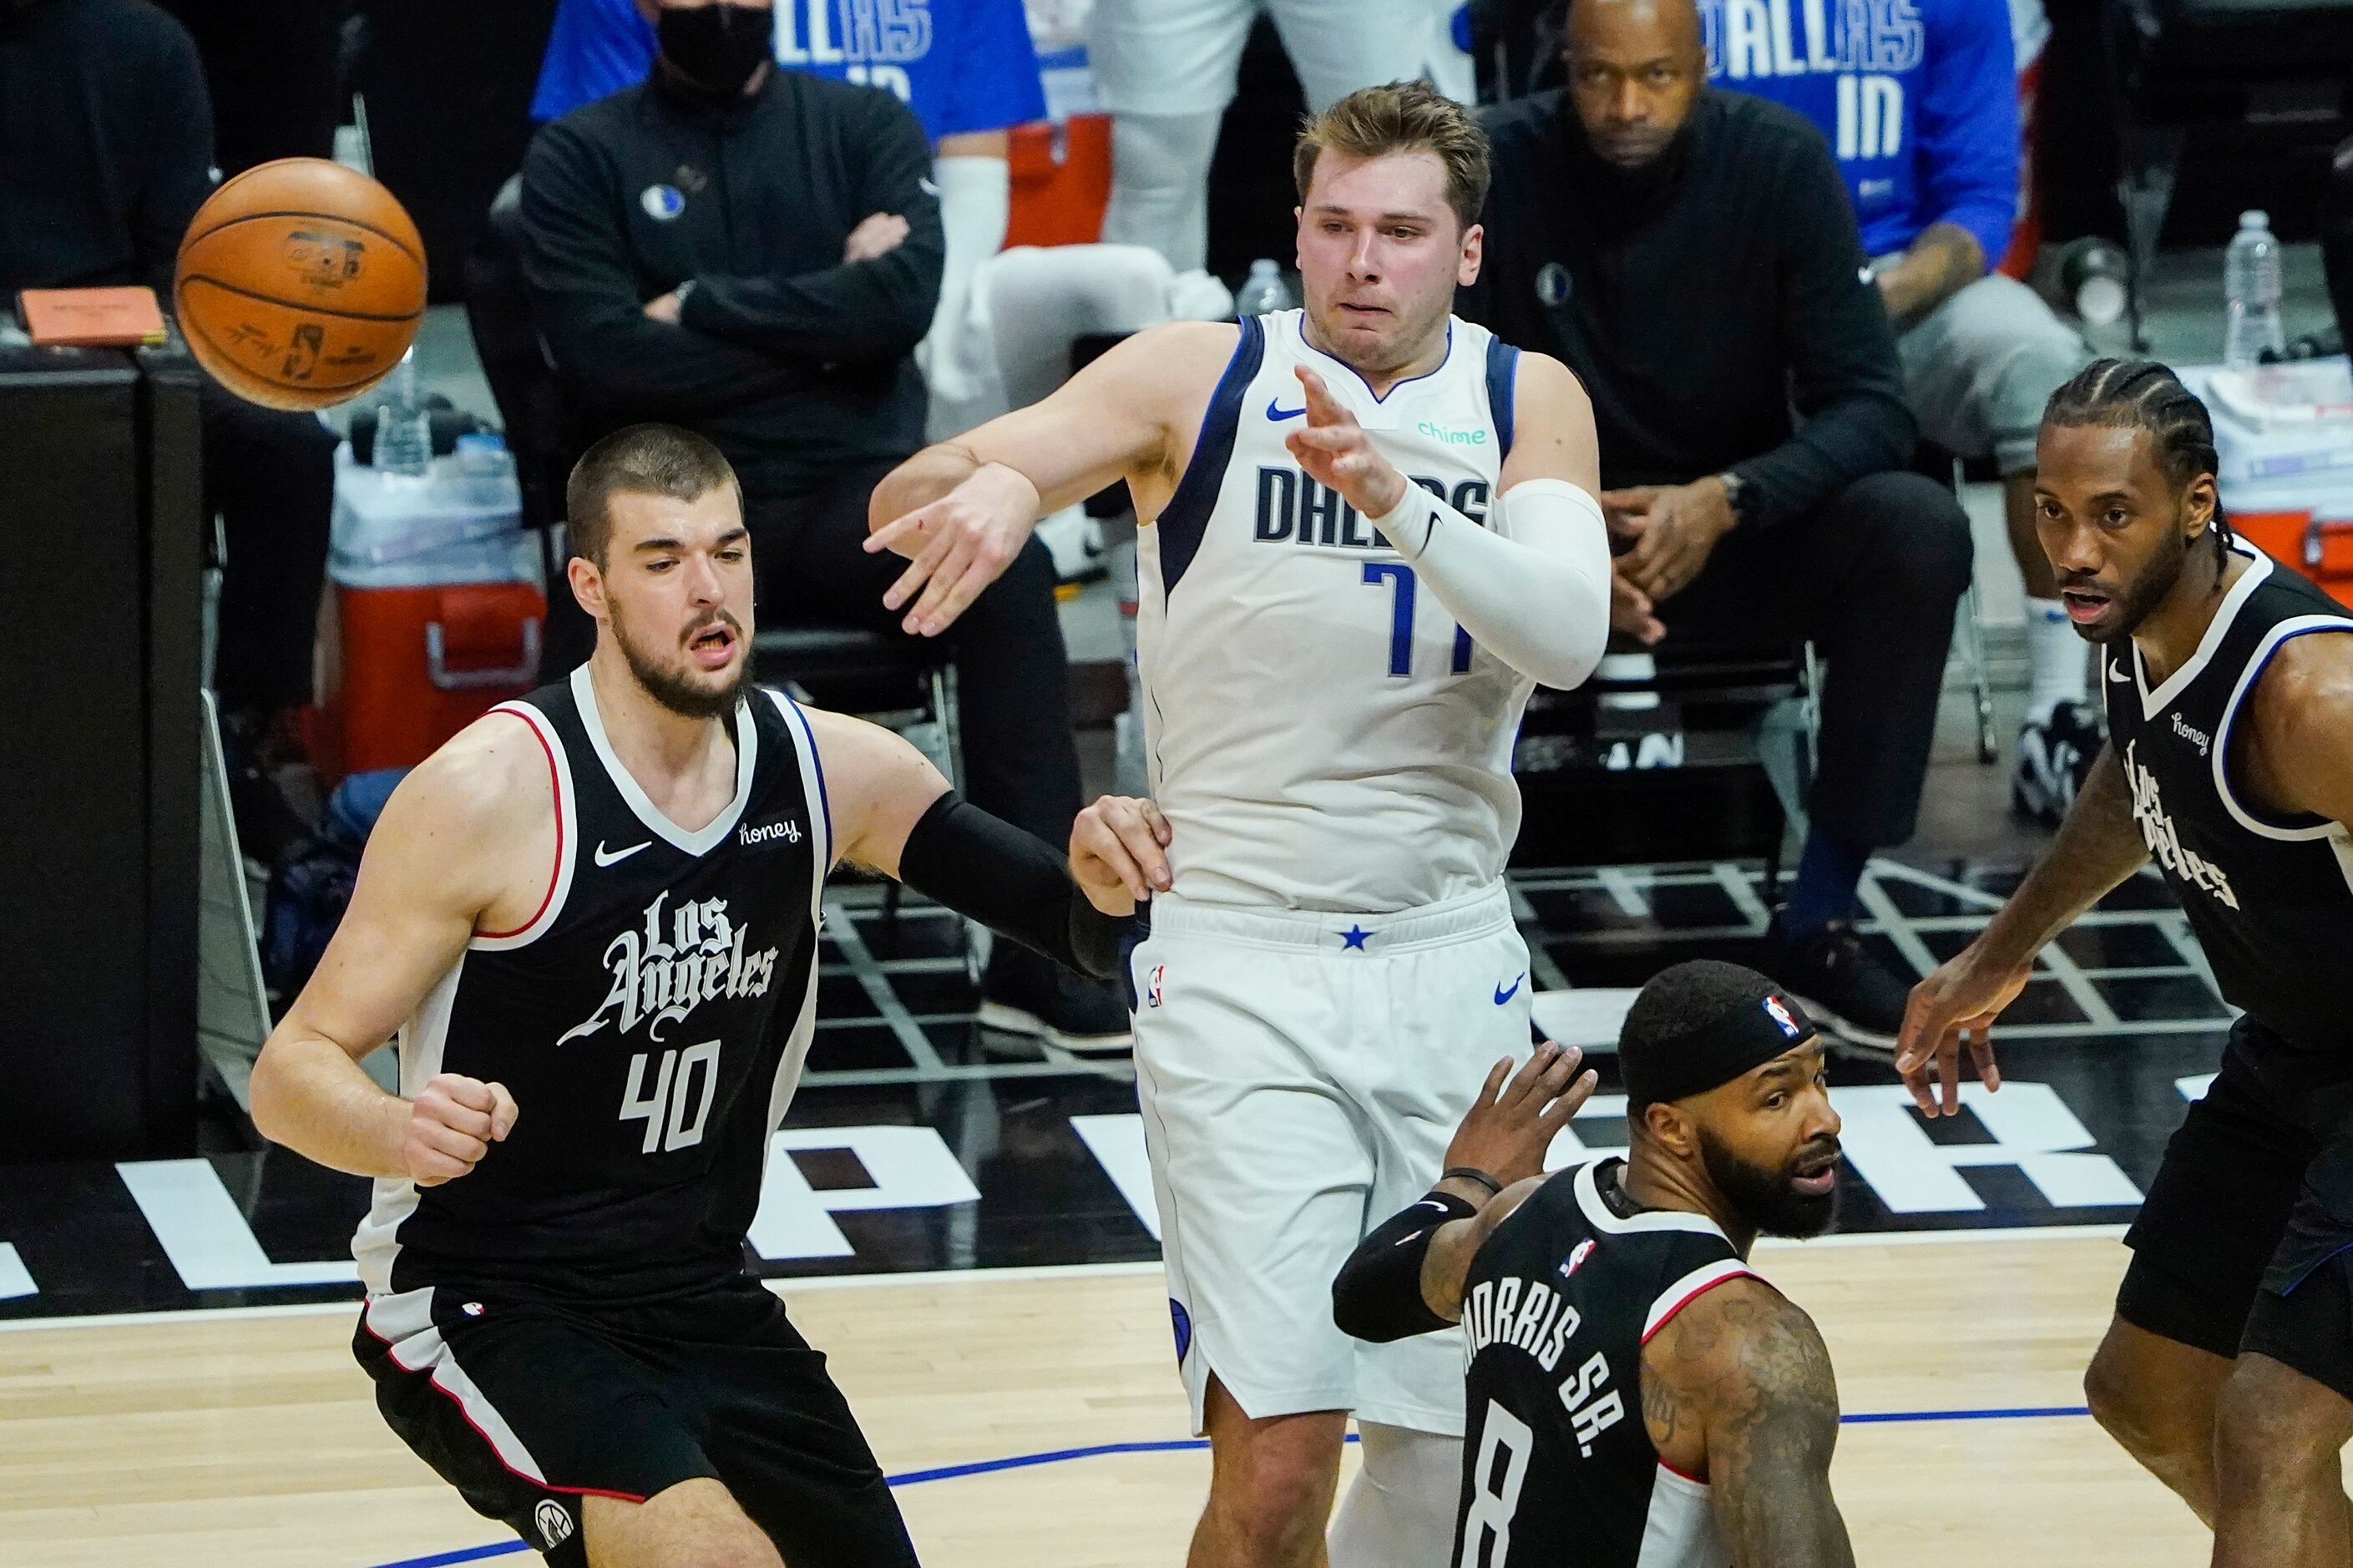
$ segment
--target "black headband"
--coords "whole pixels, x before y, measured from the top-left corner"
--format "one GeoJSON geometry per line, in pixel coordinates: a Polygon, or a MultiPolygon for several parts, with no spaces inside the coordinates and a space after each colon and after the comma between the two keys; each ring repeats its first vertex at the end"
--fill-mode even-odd
{"type": "Polygon", "coordinates": [[[1715,1089],[1785,1053],[1814,1036],[1815,1026],[1798,1004],[1777,990],[1761,984],[1754,994],[1736,1003],[1707,1023],[1667,1039],[1646,1042],[1631,1051],[1621,1036],[1620,1064],[1630,1104],[1638,1107],[1656,1102],[1679,1100],[1715,1089]]]}

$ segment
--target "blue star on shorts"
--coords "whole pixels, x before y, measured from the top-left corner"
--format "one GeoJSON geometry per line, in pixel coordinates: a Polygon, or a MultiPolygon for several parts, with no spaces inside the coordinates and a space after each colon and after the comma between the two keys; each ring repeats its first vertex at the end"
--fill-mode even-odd
{"type": "Polygon", "coordinates": [[[1360,925],[1352,922],[1352,929],[1341,933],[1346,949],[1365,951],[1366,942],[1372,933],[1364,931],[1360,925]]]}

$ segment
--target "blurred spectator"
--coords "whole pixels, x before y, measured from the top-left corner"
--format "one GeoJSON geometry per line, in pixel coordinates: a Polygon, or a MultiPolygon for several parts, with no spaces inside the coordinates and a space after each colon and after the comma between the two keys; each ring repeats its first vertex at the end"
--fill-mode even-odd
{"type": "Polygon", "coordinates": [[[1849,924],[1866,855],[1912,835],[1933,731],[1954,606],[1970,572],[1968,525],[1949,489],[1902,469],[1915,441],[1886,313],[1868,279],[1852,215],[1822,137],[1784,107],[1704,89],[1706,60],[1693,0],[1578,0],[1568,19],[1567,87],[1489,111],[1495,172],[1486,214],[1484,267],[1462,310],[1509,342],[1557,354],[1579,375],[1595,405],[1609,523],[1622,545],[1613,625],[1642,641],[1788,646],[1810,638],[1827,658],[1817,774],[1803,858],[1760,965],[1852,1040],[1891,1047],[1906,994],[1849,924]]]}
{"type": "MultiPolygon", "coordinates": [[[[867,498],[879,478],[923,444],[926,399],[912,354],[934,316],[944,246],[923,125],[891,95],[775,67],[768,6],[674,0],[646,7],[660,52],[647,81],[579,108],[542,128],[523,165],[521,194],[524,261],[537,318],[570,397],[578,443],[635,420],[663,419],[699,430],[724,450],[742,481],[765,616],[793,622],[860,626],[903,636],[881,599],[902,568],[892,556],[865,552],[867,498]]],[[[1033,544],[953,628],[969,796],[987,809],[1055,843],[1066,838],[1080,802],[1063,647],[1045,547],[1033,544]]],[[[1124,1034],[1119,1000],[1008,944],[998,944],[984,988],[997,1017],[1068,1039],[1124,1034]]]]}
{"type": "Polygon", "coordinates": [[[1103,106],[1114,115],[1113,190],[1102,233],[1105,242],[1143,245],[1158,250],[1179,274],[1205,267],[1208,237],[1207,184],[1223,111],[1234,96],[1239,62],[1259,10],[1270,13],[1301,81],[1311,114],[1360,87],[1424,76],[1440,26],[1433,0],[1095,0],[1090,33],[1090,57],[1103,106]]]}
{"type": "Polygon", "coordinates": [[[343,29],[354,9],[353,0],[160,0],[161,5],[189,29],[202,58],[216,128],[216,153],[224,178],[267,161],[291,156],[332,157],[335,129],[348,107],[340,63],[343,29]]]}
{"type": "Polygon", "coordinates": [[[2019,203],[2021,143],[2016,94],[2017,47],[2040,48],[2039,7],[2017,18],[2010,0],[1920,0],[1883,15],[1883,7],[1788,6],[1787,28],[1767,26],[1763,9],[1706,0],[1711,78],[1719,85],[1772,99],[1810,117],[1831,142],[1853,203],[1878,288],[1896,328],[1907,399],[1926,438],[1959,457],[1993,458],[2002,479],[2009,538],[2025,584],[2031,685],[2012,796],[2023,809],[2055,826],[2097,753],[2103,738],[2099,711],[2087,689],[2088,657],[2062,605],[2034,529],[2035,437],[2046,400],[2093,357],[2080,337],[2026,284],[1991,270],[2008,250],[2019,203]]]}
{"type": "MultiPolygon", "coordinates": [[[[0,9],[0,289],[11,302],[19,289],[147,284],[169,310],[174,256],[189,221],[213,187],[212,119],[198,55],[184,26],[144,0],[21,0],[0,9]]],[[[297,753],[293,714],[311,701],[312,654],[332,506],[334,436],[312,416],[275,412],[244,402],[206,378],[201,401],[205,499],[225,532],[215,678],[240,835],[247,853],[271,860],[302,827],[268,775],[297,753]]]]}

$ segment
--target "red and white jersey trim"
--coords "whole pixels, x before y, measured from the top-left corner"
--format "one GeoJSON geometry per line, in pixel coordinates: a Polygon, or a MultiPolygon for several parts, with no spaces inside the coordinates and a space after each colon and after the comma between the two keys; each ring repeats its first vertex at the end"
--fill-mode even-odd
{"type": "Polygon", "coordinates": [[[545,714],[526,702],[510,701],[492,708],[490,712],[512,715],[529,724],[543,748],[552,776],[556,820],[554,864],[545,893],[535,914],[522,927],[503,932],[478,932],[468,943],[472,950],[504,951],[525,947],[549,929],[562,913],[573,878],[578,817],[575,801],[571,771],[562,738],[545,714]]]}
{"type": "Polygon", "coordinates": [[[1700,1267],[1668,1286],[1656,1299],[1647,1315],[1641,1338],[1644,1344],[1693,1300],[1729,1279],[1744,1277],[1756,1278],[1753,1270],[1738,1258],[1725,1258],[1700,1267]]]}

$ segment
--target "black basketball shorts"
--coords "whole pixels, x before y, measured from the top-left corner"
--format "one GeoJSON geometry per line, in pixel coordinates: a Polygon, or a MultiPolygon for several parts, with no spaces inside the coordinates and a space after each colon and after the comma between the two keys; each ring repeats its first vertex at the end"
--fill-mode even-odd
{"type": "Polygon", "coordinates": [[[916,1563],[911,1542],[881,1471],[824,1363],[788,1321],[781,1300],[748,1276],[715,1289],[658,1303],[609,1307],[501,1297],[484,1288],[431,1288],[372,1298],[354,1337],[354,1353],[376,1384],[378,1406],[394,1431],[484,1516],[504,1521],[554,1565],[586,1568],[581,1499],[595,1494],[639,1502],[689,1479],[716,1478],[796,1568],[859,1568],[916,1563]]]}
{"type": "Polygon", "coordinates": [[[2353,1264],[2353,1137],[2324,1141],[2261,1082],[2244,1060],[2247,1050],[2290,1049],[2249,1016],[2240,1018],[2215,1081],[2172,1136],[2142,1208],[2125,1240],[2135,1255],[2118,1291],[2116,1312],[2138,1328],[2224,1358],[2257,1351],[2353,1399],[2353,1300],[2347,1271],[2353,1264]]]}

